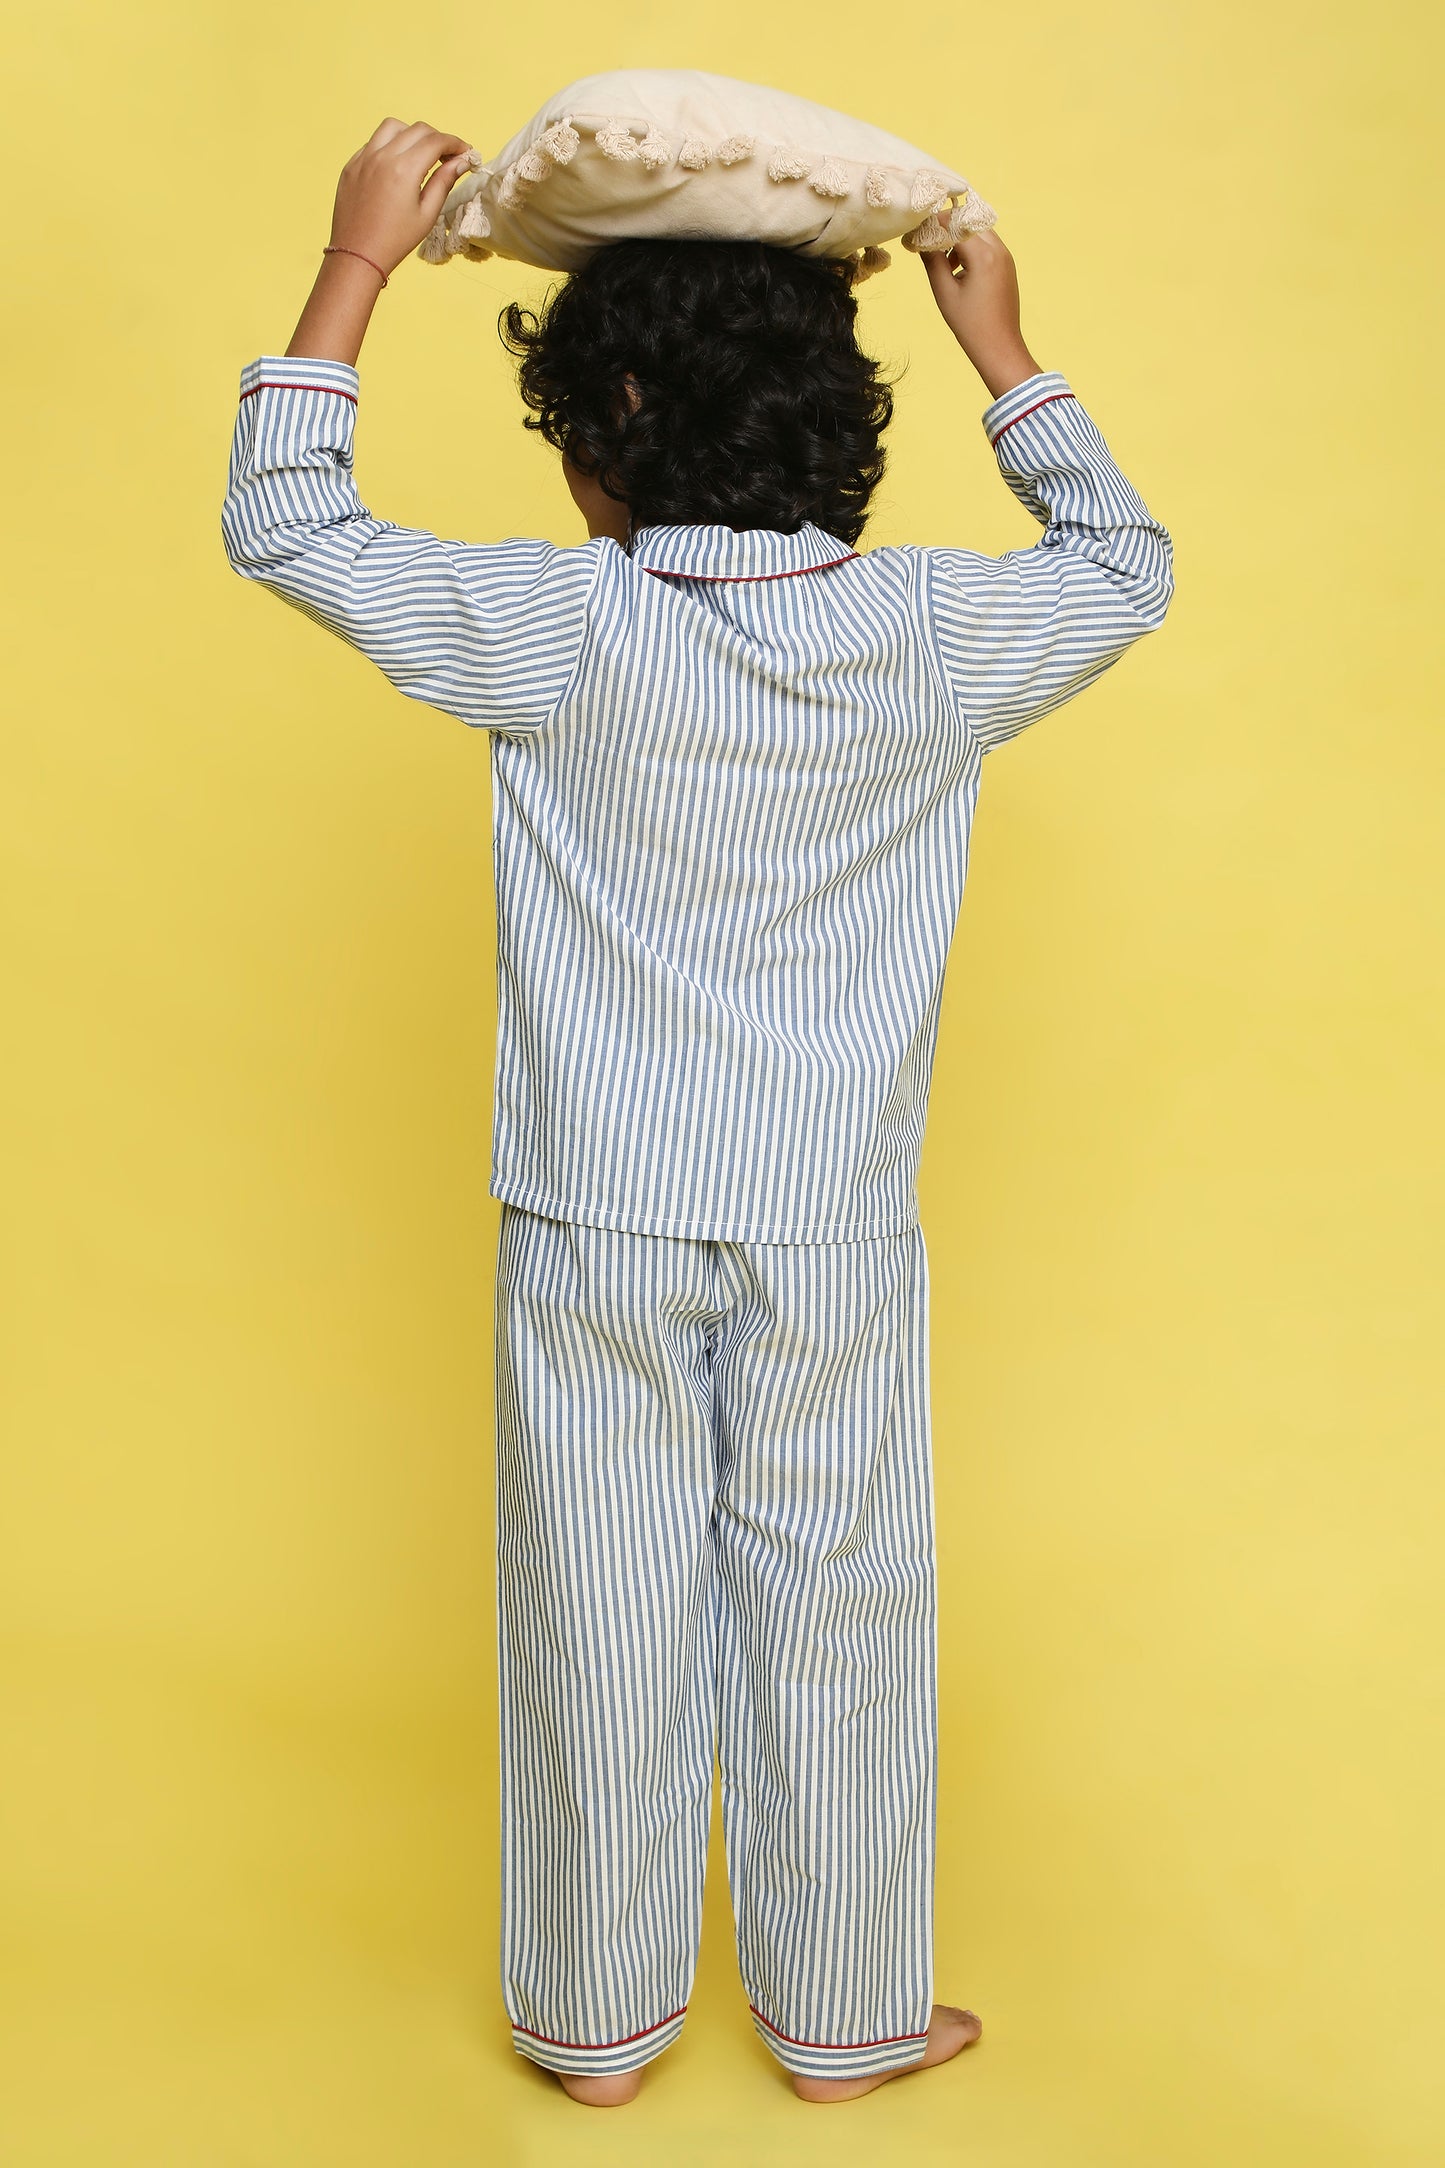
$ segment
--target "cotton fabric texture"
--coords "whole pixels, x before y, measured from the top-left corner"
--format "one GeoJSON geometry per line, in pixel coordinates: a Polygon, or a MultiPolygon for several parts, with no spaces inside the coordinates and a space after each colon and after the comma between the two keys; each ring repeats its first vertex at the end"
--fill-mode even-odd
{"type": "Polygon", "coordinates": [[[731,1244],[642,1236],[542,1218],[504,1206],[496,1268],[497,1499],[502,1818],[502,1982],[516,2049],[553,2070],[604,2074],[651,2061],[681,2031],[696,1964],[716,1747],[740,1972],[757,2031],[786,2069],[832,2079],[906,2067],[923,2056],[931,2009],[937,1746],[936,1599],[928,1386],[928,1270],[922,1229],[854,1244],[731,1244]]]}
{"type": "Polygon", "coordinates": [[[580,78],[557,91],[489,163],[474,152],[474,170],[454,184],[431,232],[416,251],[423,261],[442,265],[458,254],[480,261],[495,255],[550,269],[577,271],[598,248],[622,238],[753,238],[808,255],[855,258],[855,279],[886,268],[890,259],[880,243],[901,235],[908,249],[938,249],[996,222],[996,213],[956,168],[870,123],[775,87],[697,70],[632,69],[580,78]]]}
{"type": "Polygon", "coordinates": [[[1064,376],[1044,370],[987,404],[981,416],[1004,483],[1044,531],[1037,545],[992,557],[962,547],[886,546],[859,552],[812,524],[792,533],[708,524],[643,526],[629,551],[607,536],[563,547],[544,540],[452,541],[372,515],[352,472],[359,371],[341,362],[260,354],[243,366],[221,527],[230,565],[359,650],[405,695],[489,733],[493,785],[498,1021],[490,1194],[534,1213],[637,1233],[740,1242],[841,1242],[903,1233],[918,1223],[916,1186],[947,956],[962,896],[983,756],[1090,685],[1163,620],[1173,591],[1172,546],[1064,376]]]}

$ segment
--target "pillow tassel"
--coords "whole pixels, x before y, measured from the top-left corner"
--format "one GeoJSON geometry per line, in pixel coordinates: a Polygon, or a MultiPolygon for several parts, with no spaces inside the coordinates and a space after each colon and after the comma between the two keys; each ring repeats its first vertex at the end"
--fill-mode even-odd
{"type": "Polygon", "coordinates": [[[892,205],[893,198],[884,169],[877,166],[870,166],[865,176],[865,200],[871,207],[882,208],[892,205]]]}
{"type": "Polygon", "coordinates": [[[997,223],[997,212],[969,186],[965,192],[963,201],[953,208],[948,221],[951,240],[957,241],[963,233],[987,230],[997,223]]]}
{"type": "Polygon", "coordinates": [[[769,179],[778,182],[805,177],[809,169],[809,160],[790,145],[781,145],[775,148],[769,159],[767,169],[769,179]]]}
{"type": "Polygon", "coordinates": [[[450,262],[452,253],[448,245],[448,236],[445,216],[442,212],[415,251],[418,258],[432,265],[450,262]]]}
{"type": "Polygon", "coordinates": [[[651,123],[640,145],[638,155],[644,166],[651,171],[667,164],[672,157],[671,144],[656,123],[651,123]]]}
{"type": "Polygon", "coordinates": [[[678,153],[678,164],[688,171],[703,170],[711,161],[713,153],[705,141],[695,133],[688,133],[678,153]]]}
{"type": "Polygon", "coordinates": [[[580,147],[581,139],[569,115],[554,123],[539,137],[535,147],[556,164],[564,165],[569,163],[580,147]]]}
{"type": "Polygon", "coordinates": [[[525,150],[516,163],[515,169],[520,182],[535,183],[546,178],[552,168],[552,161],[548,153],[543,150],[539,142],[525,150]]]}
{"type": "Polygon", "coordinates": [[[476,241],[483,239],[491,233],[491,225],[479,193],[475,193],[463,204],[453,223],[453,231],[460,239],[476,241]]]}
{"type": "Polygon", "coordinates": [[[858,252],[852,259],[854,269],[851,283],[856,285],[889,266],[892,260],[888,250],[871,244],[858,252]]]}
{"type": "Polygon", "coordinates": [[[524,182],[520,169],[521,161],[517,161],[507,167],[498,188],[496,200],[499,207],[506,210],[516,209],[521,201],[524,182]]]}
{"type": "Polygon", "coordinates": [[[809,177],[811,187],[822,196],[833,198],[845,197],[849,193],[850,185],[848,174],[838,161],[827,157],[809,177]]]}
{"type": "Polygon", "coordinates": [[[729,166],[751,156],[755,148],[756,138],[749,134],[734,134],[727,137],[716,146],[715,155],[720,164],[729,166]]]}
{"type": "Polygon", "coordinates": [[[901,236],[903,246],[915,253],[952,247],[952,237],[949,231],[940,221],[935,213],[931,212],[923,223],[901,236]]]}
{"type": "Polygon", "coordinates": [[[915,176],[910,195],[910,208],[916,211],[929,212],[937,209],[950,193],[950,187],[946,177],[932,171],[926,170],[915,176]]]}
{"type": "Polygon", "coordinates": [[[639,157],[640,147],[625,121],[619,118],[606,119],[595,131],[595,144],[604,156],[622,162],[634,161],[639,157]]]}

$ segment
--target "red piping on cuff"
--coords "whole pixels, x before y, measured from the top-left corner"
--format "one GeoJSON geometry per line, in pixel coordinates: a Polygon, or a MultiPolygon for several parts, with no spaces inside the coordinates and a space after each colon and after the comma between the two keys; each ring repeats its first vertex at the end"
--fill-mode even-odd
{"type": "Polygon", "coordinates": [[[519,2024],[513,2024],[513,2030],[546,2044],[557,2045],[581,2051],[601,2052],[630,2043],[662,2028],[684,2014],[687,2006],[685,2006],[653,2025],[633,2034],[606,2043],[577,2043],[543,2035],[519,2024]]]}
{"type": "Polygon", "coordinates": [[[1014,416],[1002,426],[990,440],[990,444],[996,444],[1004,433],[1044,405],[1057,400],[1076,398],[1075,394],[1071,392],[1048,395],[1021,413],[1014,416]]]}
{"type": "Polygon", "coordinates": [[[250,386],[239,395],[243,399],[261,390],[270,388],[314,390],[334,393],[349,400],[354,404],[358,404],[356,395],[335,385],[310,382],[282,383],[269,380],[250,386]]]}
{"type": "Polygon", "coordinates": [[[821,2043],[799,2040],[782,2032],[779,2028],[771,2024],[755,2006],[749,2005],[753,2013],[767,2029],[780,2039],[792,2044],[823,2051],[854,2052],[915,2039],[928,2039],[927,2031],[856,2043],[821,2043]]]}

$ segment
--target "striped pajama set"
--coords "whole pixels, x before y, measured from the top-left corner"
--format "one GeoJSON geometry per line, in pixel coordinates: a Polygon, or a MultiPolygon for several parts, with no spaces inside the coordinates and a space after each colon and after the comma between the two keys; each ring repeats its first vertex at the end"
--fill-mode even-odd
{"type": "Polygon", "coordinates": [[[373,517],[352,481],[358,369],[336,361],[262,354],[243,367],[221,530],[230,564],[361,651],[401,693],[489,733],[499,1006],[490,1193],[501,1202],[495,1310],[504,1998],[518,2051],[559,2072],[619,2072],[655,2057],[681,2030],[694,1970],[716,1752],[741,1977],[760,2037],[789,2071],[841,2078],[918,2062],[931,2015],[937,1717],[927,1264],[915,1186],[947,955],[960,906],[983,754],[1086,688],[1166,616],[1174,551],[1062,374],[1044,370],[990,402],[982,418],[1005,484],[1044,530],[1037,544],[995,558],[957,547],[881,546],[862,553],[811,523],[791,532],[666,523],[564,547],[528,537],[472,544],[373,517]]]}

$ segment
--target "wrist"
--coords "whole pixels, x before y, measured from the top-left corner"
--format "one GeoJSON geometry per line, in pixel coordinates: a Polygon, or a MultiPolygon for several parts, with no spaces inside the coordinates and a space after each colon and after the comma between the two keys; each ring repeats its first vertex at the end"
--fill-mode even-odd
{"type": "Polygon", "coordinates": [[[377,290],[388,283],[389,273],[381,253],[373,248],[363,248],[359,245],[329,242],[322,252],[321,271],[332,278],[365,276],[377,290]]]}
{"type": "Polygon", "coordinates": [[[1041,372],[1041,367],[1021,340],[1000,349],[969,355],[991,398],[995,399],[1041,372]]]}
{"type": "Polygon", "coordinates": [[[313,287],[286,351],[287,356],[326,358],[355,365],[374,308],[382,286],[382,276],[365,261],[348,253],[323,254],[313,287]]]}

